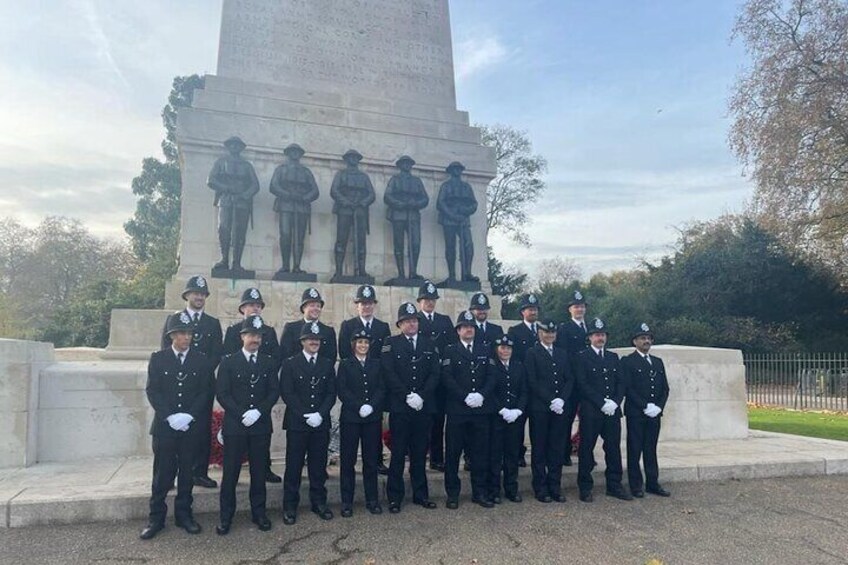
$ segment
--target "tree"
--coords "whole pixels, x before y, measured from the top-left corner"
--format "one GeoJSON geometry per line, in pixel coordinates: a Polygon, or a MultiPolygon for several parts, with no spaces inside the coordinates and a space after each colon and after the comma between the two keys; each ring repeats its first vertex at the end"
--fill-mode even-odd
{"type": "Polygon", "coordinates": [[[756,183],[755,207],[766,227],[778,234],[784,242],[818,254],[844,277],[848,275],[848,263],[845,252],[845,239],[848,234],[848,74],[848,4],[843,0],[748,0],[740,11],[732,37],[742,40],[752,60],[751,67],[738,79],[729,107],[734,122],[729,137],[730,145],[756,183]]]}
{"type": "Polygon", "coordinates": [[[581,271],[574,260],[559,256],[543,260],[539,262],[537,280],[540,288],[546,286],[552,285],[567,286],[573,282],[579,280],[581,275],[581,271]]]}
{"type": "Polygon", "coordinates": [[[492,286],[492,293],[502,297],[502,308],[500,313],[501,319],[512,319],[517,317],[517,296],[524,290],[528,277],[526,273],[520,272],[516,267],[507,267],[495,257],[491,246],[488,246],[487,254],[488,278],[492,286]]]}
{"type": "Polygon", "coordinates": [[[505,125],[497,124],[493,126],[479,125],[483,144],[493,148],[497,164],[497,175],[490,183],[487,189],[487,229],[498,230],[508,235],[515,241],[525,245],[529,245],[529,237],[524,227],[530,223],[527,207],[538,200],[544,191],[545,184],[541,177],[547,171],[547,162],[544,157],[532,154],[532,145],[526,133],[505,125]]]}

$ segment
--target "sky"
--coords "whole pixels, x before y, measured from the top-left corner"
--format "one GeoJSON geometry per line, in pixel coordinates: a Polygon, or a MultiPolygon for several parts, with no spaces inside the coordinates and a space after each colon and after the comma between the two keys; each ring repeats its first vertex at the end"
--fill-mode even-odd
{"type": "MultiPolygon", "coordinates": [[[[672,249],[679,226],[743,209],[753,188],[728,148],[727,99],[746,61],[742,46],[728,40],[741,1],[719,0],[608,1],[563,0],[451,0],[451,8],[458,107],[469,112],[473,123],[503,123],[527,132],[535,151],[548,159],[547,190],[541,202],[531,208],[530,250],[499,234],[489,234],[497,256],[532,273],[540,260],[560,256],[574,260],[584,275],[634,267],[641,259],[655,260],[672,249]]],[[[14,0],[0,0],[0,189],[0,216],[11,216],[28,225],[36,225],[46,214],[80,218],[97,236],[124,237],[122,225],[133,213],[135,200],[129,187],[145,156],[161,156],[161,112],[175,75],[215,73],[222,0],[42,0],[26,11],[14,0]]]]}

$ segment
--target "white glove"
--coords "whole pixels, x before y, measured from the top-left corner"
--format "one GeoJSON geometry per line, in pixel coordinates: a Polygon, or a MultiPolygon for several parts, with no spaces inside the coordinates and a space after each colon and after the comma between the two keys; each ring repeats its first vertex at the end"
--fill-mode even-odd
{"type": "Polygon", "coordinates": [[[659,415],[662,411],[662,409],[653,403],[648,403],[646,409],[642,412],[650,418],[654,418],[659,415]]]}
{"type": "Polygon", "coordinates": [[[550,404],[550,410],[559,415],[563,414],[564,400],[560,398],[555,398],[550,404]]]}
{"type": "Polygon", "coordinates": [[[610,399],[605,399],[601,411],[608,416],[613,416],[618,407],[617,403],[616,403],[610,399]]]}
{"type": "Polygon", "coordinates": [[[523,413],[523,411],[519,409],[514,409],[510,411],[513,413],[513,417],[511,423],[517,420],[523,413]]]}
{"type": "Polygon", "coordinates": [[[505,418],[506,422],[511,424],[515,422],[522,413],[522,411],[517,409],[513,409],[511,410],[507,410],[507,414],[505,418]]]}
{"type": "Polygon", "coordinates": [[[323,420],[322,416],[317,412],[314,413],[304,414],[304,418],[306,419],[306,423],[311,427],[316,428],[322,424],[323,420]]]}
{"type": "Polygon", "coordinates": [[[471,408],[478,408],[483,405],[484,397],[479,393],[473,392],[475,393],[469,393],[465,398],[465,404],[471,408]]]}
{"type": "Polygon", "coordinates": [[[507,408],[502,408],[498,413],[503,419],[505,422],[510,423],[510,420],[511,410],[505,409],[507,408]]]}
{"type": "Polygon", "coordinates": [[[191,422],[195,419],[189,414],[185,413],[176,413],[168,416],[167,420],[171,428],[177,431],[187,431],[191,422]]]}
{"type": "Polygon", "coordinates": [[[259,410],[255,409],[251,409],[242,414],[242,424],[247,427],[252,426],[260,418],[261,414],[259,410]]]}
{"type": "Polygon", "coordinates": [[[407,395],[406,400],[407,404],[416,411],[420,411],[423,407],[423,400],[419,394],[415,393],[411,393],[407,395]]]}
{"type": "Polygon", "coordinates": [[[369,416],[373,413],[374,410],[372,406],[368,404],[363,404],[359,410],[359,415],[361,418],[365,418],[369,416]]]}

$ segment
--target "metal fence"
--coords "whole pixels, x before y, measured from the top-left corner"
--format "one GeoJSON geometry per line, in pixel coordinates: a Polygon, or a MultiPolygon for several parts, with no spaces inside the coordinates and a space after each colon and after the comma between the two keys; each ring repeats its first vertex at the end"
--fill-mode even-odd
{"type": "Polygon", "coordinates": [[[758,404],[780,406],[797,409],[848,411],[848,353],[819,353],[817,354],[746,354],[744,358],[748,401],[758,404]]]}

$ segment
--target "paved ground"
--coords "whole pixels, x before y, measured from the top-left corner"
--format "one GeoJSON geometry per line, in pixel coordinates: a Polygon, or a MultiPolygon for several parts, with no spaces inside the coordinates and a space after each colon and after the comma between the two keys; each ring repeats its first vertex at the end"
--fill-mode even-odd
{"type": "Polygon", "coordinates": [[[258,532],[241,513],[228,537],[215,536],[213,515],[199,517],[205,532],[193,537],[170,525],[155,540],[144,542],[136,538],[144,523],[140,521],[68,526],[45,526],[0,530],[0,563],[168,563],[232,563],[236,564],[317,563],[591,563],[644,564],[655,558],[665,564],[705,564],[848,563],[848,475],[675,483],[671,500],[651,497],[627,503],[600,495],[593,504],[580,503],[571,489],[567,504],[542,504],[528,499],[522,504],[507,503],[493,510],[484,510],[465,500],[458,511],[449,511],[442,505],[434,511],[406,505],[401,515],[370,516],[359,506],[354,517],[323,522],[305,511],[295,526],[284,526],[277,511],[271,514],[275,529],[267,533],[258,532]]]}

